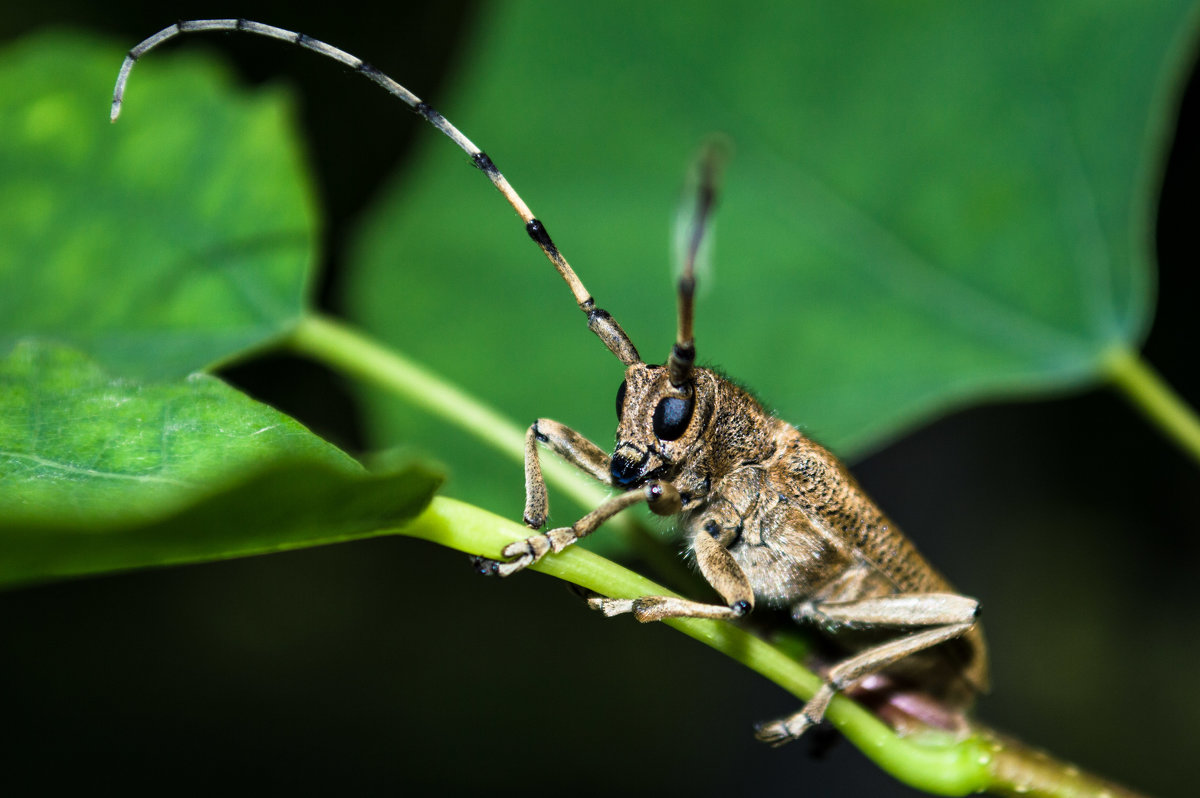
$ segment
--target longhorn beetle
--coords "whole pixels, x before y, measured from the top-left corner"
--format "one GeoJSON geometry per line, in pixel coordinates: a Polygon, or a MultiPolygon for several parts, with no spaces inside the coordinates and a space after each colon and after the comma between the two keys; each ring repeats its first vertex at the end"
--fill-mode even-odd
{"type": "Polygon", "coordinates": [[[525,440],[526,524],[535,531],[544,528],[549,503],[539,460],[540,444],[618,492],[571,526],[552,529],[506,546],[502,561],[474,558],[480,572],[507,577],[585,537],[618,512],[644,501],[655,514],[677,517],[685,546],[722,603],[708,603],[676,597],[648,596],[633,599],[591,597],[588,604],[608,616],[631,614],[641,623],[679,617],[737,620],[759,605],[788,609],[795,621],[814,624],[850,652],[826,670],[822,686],[798,713],[757,727],[757,738],[778,746],[820,722],[833,695],[850,687],[932,699],[956,712],[988,685],[986,656],[976,600],[957,594],[874,504],[833,454],[766,410],[748,392],[712,370],[697,366],[693,332],[694,259],[715,195],[715,157],[703,161],[695,225],[678,288],[677,336],[665,365],[646,364],[620,325],[596,304],[545,229],[486,154],[429,105],[363,60],[306,35],[243,19],[180,21],[130,49],[119,72],[110,114],[116,121],[134,62],[151,49],[185,32],[240,31],[288,41],[338,61],[383,87],[462,148],[518,213],[527,231],[568,286],[589,327],[626,368],[616,399],[618,427],[612,455],[559,422],[541,418],[529,427],[525,440]]]}

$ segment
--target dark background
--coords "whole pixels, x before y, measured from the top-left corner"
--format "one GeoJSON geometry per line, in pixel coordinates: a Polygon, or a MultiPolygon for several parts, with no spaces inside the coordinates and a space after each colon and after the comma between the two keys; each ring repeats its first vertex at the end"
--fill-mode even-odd
{"type": "MultiPolygon", "coordinates": [[[[745,669],[667,629],[605,621],[588,613],[554,581],[536,576],[499,583],[472,578],[462,555],[398,537],[218,564],[74,581],[0,594],[0,706],[17,739],[0,749],[0,791],[9,781],[15,795],[112,786],[132,794],[210,792],[383,793],[424,786],[448,791],[769,793],[910,795],[844,743],[816,761],[807,742],[773,752],[751,740],[751,722],[791,712],[796,701],[745,669]]],[[[1157,794],[1186,794],[1200,701],[1194,673],[1200,656],[1195,579],[1200,491],[1197,467],[1110,392],[1096,391],[1040,401],[987,405],[952,414],[856,464],[860,481],[955,582],[984,602],[996,684],[978,712],[983,719],[1068,758],[1157,794]]],[[[433,101],[474,17],[469,2],[300,10],[289,3],[42,3],[0,19],[4,40],[50,24],[83,26],[132,44],[176,19],[241,15],[309,33],[359,54],[433,101]]],[[[230,35],[204,43],[228,56],[248,82],[285,79],[296,86],[328,224],[320,305],[337,312],[339,257],[348,223],[367,205],[423,127],[366,81],[330,80],[337,69],[307,53],[230,35]]],[[[1144,354],[1192,406],[1200,404],[1195,351],[1196,89],[1188,88],[1162,194],[1158,227],[1159,311],[1144,354]]],[[[352,397],[337,378],[305,362],[269,357],[225,375],[353,452],[363,446],[352,397]]]]}

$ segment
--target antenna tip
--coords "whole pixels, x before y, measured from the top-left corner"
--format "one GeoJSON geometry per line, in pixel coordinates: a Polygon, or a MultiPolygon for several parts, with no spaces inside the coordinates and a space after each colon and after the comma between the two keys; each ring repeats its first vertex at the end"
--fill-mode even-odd
{"type": "Polygon", "coordinates": [[[117,121],[121,111],[121,101],[118,99],[114,99],[111,105],[110,116],[110,122],[114,123],[117,121]]]}

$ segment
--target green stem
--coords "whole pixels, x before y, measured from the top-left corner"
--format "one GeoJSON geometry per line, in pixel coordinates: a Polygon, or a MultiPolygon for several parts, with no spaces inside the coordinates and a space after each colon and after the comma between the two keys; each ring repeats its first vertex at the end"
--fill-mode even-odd
{"type": "MultiPolygon", "coordinates": [[[[346,325],[327,317],[311,314],[303,317],[283,343],[295,352],[311,357],[349,375],[377,385],[474,436],[497,451],[522,464],[524,456],[524,431],[490,407],[421,365],[346,325]]],[[[676,584],[690,584],[695,580],[671,550],[637,523],[633,514],[625,514],[609,520],[605,526],[622,535],[628,544],[660,574],[676,584]]],[[[542,466],[545,480],[589,510],[608,498],[605,490],[562,461],[543,457],[542,466]]]]}
{"type": "MultiPolygon", "coordinates": [[[[287,342],[290,348],[353,376],[375,384],[478,438],[481,442],[521,463],[524,451],[524,431],[496,411],[424,367],[347,326],[327,317],[309,315],[296,326],[287,342]]],[[[604,491],[562,462],[548,461],[543,464],[543,473],[582,506],[594,506],[605,499],[604,491]]]]}
{"type": "Polygon", "coordinates": [[[1103,361],[1102,370],[1117,389],[1170,439],[1200,464],[1200,421],[1194,412],[1138,353],[1123,346],[1113,348],[1103,361]]]}
{"type": "MultiPolygon", "coordinates": [[[[867,756],[894,777],[918,789],[941,795],[964,795],[984,791],[1000,794],[1070,798],[1105,795],[1131,797],[1135,794],[978,725],[962,740],[940,731],[900,736],[855,702],[839,695],[831,701],[826,717],[867,756]]],[[[465,503],[439,496],[419,517],[397,531],[401,534],[424,539],[472,554],[495,557],[506,544],[529,534],[525,527],[465,503]]],[[[773,681],[801,701],[809,699],[820,685],[820,678],[774,646],[729,623],[699,619],[670,619],[663,623],[714,648],[773,681]]],[[[631,598],[648,595],[673,595],[670,591],[619,565],[575,546],[531,566],[536,570],[610,597],[631,598]]]]}

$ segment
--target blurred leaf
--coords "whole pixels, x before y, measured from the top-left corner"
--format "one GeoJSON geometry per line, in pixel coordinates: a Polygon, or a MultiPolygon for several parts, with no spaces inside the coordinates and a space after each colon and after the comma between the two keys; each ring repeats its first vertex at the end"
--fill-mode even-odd
{"type": "MultiPolygon", "coordinates": [[[[825,2],[729,9],[728,5],[604,4],[507,3],[488,8],[449,103],[429,100],[488,152],[547,226],[599,303],[622,323],[648,361],[663,361],[673,340],[674,296],[669,264],[670,222],[689,161],[709,132],[722,131],[736,144],[717,221],[714,274],[701,274],[696,337],[701,361],[721,366],[760,392],[766,403],[845,455],[860,452],[920,420],[968,401],[1094,382],[1103,353],[1115,346],[1136,347],[1152,316],[1151,218],[1166,138],[1194,34],[1194,2],[1091,2],[847,3],[825,2]]],[[[377,333],[526,424],[539,416],[557,418],[607,446],[620,367],[587,332],[569,294],[525,236],[516,217],[452,144],[430,131],[411,170],[399,177],[363,228],[350,295],[354,314],[377,333]]],[[[380,441],[415,440],[455,469],[450,492],[505,513],[520,512],[520,474],[470,441],[381,395],[372,403],[380,441]]]]}
{"type": "Polygon", "coordinates": [[[279,93],[234,91],[224,71],[197,55],[159,59],[135,69],[120,124],[112,125],[107,118],[113,85],[123,54],[119,48],[77,35],[54,34],[32,37],[0,54],[0,128],[0,241],[0,351],[24,335],[41,334],[83,348],[122,374],[181,376],[281,335],[303,310],[315,238],[316,216],[309,184],[291,125],[289,105],[279,93]]]}
{"type": "Polygon", "coordinates": [[[289,418],[241,394],[214,377],[199,374],[177,383],[150,383],[109,377],[82,353],[26,341],[0,364],[0,584],[148,566],[226,558],[376,535],[416,515],[428,502],[441,479],[416,466],[375,476],[289,418]]]}

